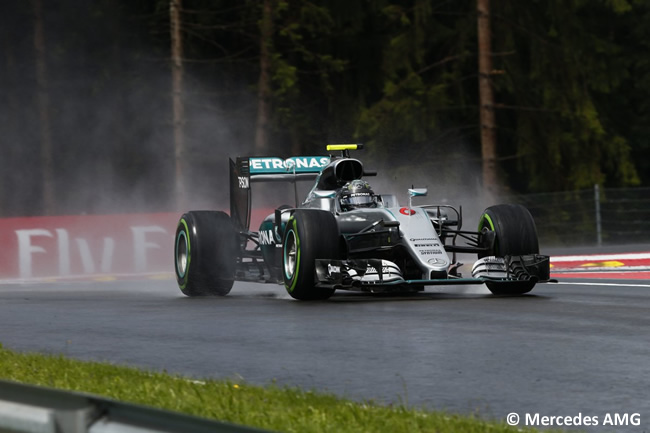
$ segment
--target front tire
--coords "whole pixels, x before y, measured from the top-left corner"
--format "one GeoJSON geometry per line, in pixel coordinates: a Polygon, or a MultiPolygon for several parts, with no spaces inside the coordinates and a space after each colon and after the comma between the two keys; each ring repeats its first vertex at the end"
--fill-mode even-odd
{"type": "Polygon", "coordinates": [[[315,259],[334,259],[338,257],[339,251],[339,233],[338,226],[334,217],[330,212],[325,211],[300,209],[295,211],[289,220],[285,229],[283,239],[283,248],[282,267],[285,289],[294,299],[303,300],[324,300],[332,296],[334,289],[316,287],[315,270],[315,259]]]}
{"type": "MultiPolygon", "coordinates": [[[[490,252],[479,254],[479,258],[492,255],[499,257],[539,254],[539,245],[536,227],[533,217],[524,206],[512,204],[502,204],[488,207],[484,212],[480,219],[478,228],[479,232],[493,231],[495,235],[494,245],[490,252]]],[[[487,281],[486,285],[493,294],[500,295],[520,295],[531,291],[535,285],[536,281],[521,281],[493,282],[487,281]]]]}
{"type": "Polygon", "coordinates": [[[237,239],[233,224],[229,216],[223,212],[215,211],[193,211],[185,213],[180,219],[176,230],[174,254],[175,272],[178,285],[183,294],[188,296],[227,295],[233,286],[236,262],[237,239]]]}

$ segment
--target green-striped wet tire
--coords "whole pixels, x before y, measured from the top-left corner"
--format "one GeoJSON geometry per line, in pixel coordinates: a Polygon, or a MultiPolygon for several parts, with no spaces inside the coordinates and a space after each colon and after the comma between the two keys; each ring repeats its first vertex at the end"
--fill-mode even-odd
{"type": "Polygon", "coordinates": [[[338,226],[334,217],[330,212],[326,211],[306,209],[300,209],[295,211],[289,220],[285,229],[283,240],[282,269],[285,288],[292,297],[299,300],[322,300],[327,299],[334,293],[333,289],[315,287],[315,259],[334,259],[339,257],[339,233],[338,226]]]}
{"type": "Polygon", "coordinates": [[[175,236],[174,255],[175,272],[178,285],[183,294],[190,296],[227,295],[233,286],[235,270],[235,261],[237,246],[237,237],[231,219],[227,214],[217,211],[191,211],[184,214],[179,221],[175,236]]]}
{"type": "MultiPolygon", "coordinates": [[[[493,251],[479,254],[479,258],[492,255],[497,257],[539,254],[539,245],[536,227],[533,217],[524,206],[513,204],[501,204],[486,208],[479,221],[478,231],[495,231],[495,239],[493,251]]],[[[509,282],[505,283],[491,282],[485,283],[492,293],[500,295],[515,295],[527,293],[534,287],[535,282],[524,281],[526,282],[509,282]]]]}

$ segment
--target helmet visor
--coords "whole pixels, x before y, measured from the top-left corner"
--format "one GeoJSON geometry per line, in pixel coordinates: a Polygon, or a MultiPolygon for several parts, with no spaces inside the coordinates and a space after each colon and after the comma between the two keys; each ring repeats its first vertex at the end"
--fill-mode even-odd
{"type": "Polygon", "coordinates": [[[345,206],[352,207],[352,208],[359,207],[369,207],[375,204],[375,197],[369,193],[355,193],[343,198],[341,203],[345,206]]]}

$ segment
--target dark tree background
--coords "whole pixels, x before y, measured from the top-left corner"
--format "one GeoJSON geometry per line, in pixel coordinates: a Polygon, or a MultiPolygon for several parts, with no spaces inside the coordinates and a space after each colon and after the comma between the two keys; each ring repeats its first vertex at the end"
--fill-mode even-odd
{"type": "MultiPolygon", "coordinates": [[[[183,42],[183,112],[185,203],[193,208],[223,206],[227,197],[227,157],[258,152],[270,155],[323,154],[326,142],[365,142],[369,148],[361,157],[386,172],[388,181],[442,185],[441,195],[480,190],[481,153],[479,123],[476,0],[376,0],[372,1],[240,0],[182,0],[180,13],[183,42]],[[269,107],[266,148],[255,149],[261,82],[270,89],[264,98],[269,107]],[[260,76],[265,63],[269,73],[267,79],[260,76]]],[[[0,216],[82,213],[177,211],[173,120],[169,0],[5,0],[0,7],[0,216]],[[46,200],[50,188],[54,201],[46,200]]],[[[650,184],[650,3],[644,0],[491,0],[493,81],[496,103],[498,170],[501,191],[522,193],[562,191],[587,188],[596,183],[609,187],[650,184]]]]}

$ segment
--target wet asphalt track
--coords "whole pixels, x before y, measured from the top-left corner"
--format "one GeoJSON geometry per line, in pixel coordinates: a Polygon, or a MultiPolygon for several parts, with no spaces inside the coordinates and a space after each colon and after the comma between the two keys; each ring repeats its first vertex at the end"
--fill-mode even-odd
{"type": "MultiPolygon", "coordinates": [[[[233,378],[263,385],[271,381],[332,392],[351,398],[438,408],[503,420],[509,412],[549,415],[585,415],[604,417],[606,413],[641,413],[641,427],[624,427],[618,431],[647,431],[650,424],[650,281],[623,281],[623,285],[565,284],[538,285],[531,295],[515,298],[492,297],[484,286],[466,286],[429,289],[426,293],[404,297],[373,296],[343,292],[323,303],[303,303],[289,299],[280,286],[237,283],[229,296],[222,298],[188,298],[181,295],[172,280],[146,282],[64,283],[29,285],[0,284],[0,342],[6,347],[19,350],[59,353],[82,359],[102,360],[201,377],[233,378]]],[[[590,428],[594,431],[613,431],[609,428],[590,428]]]]}

